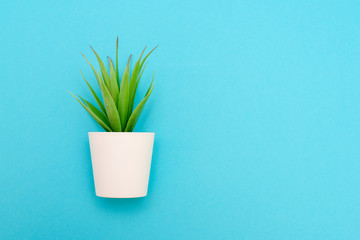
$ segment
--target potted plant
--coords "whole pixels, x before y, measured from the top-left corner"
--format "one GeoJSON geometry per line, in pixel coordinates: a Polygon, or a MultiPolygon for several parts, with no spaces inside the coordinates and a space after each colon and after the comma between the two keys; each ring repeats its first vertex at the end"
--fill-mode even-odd
{"type": "Polygon", "coordinates": [[[132,71],[130,69],[131,54],[128,60],[124,71],[122,75],[119,74],[118,61],[118,38],[116,44],[116,60],[115,65],[110,57],[108,57],[109,67],[109,72],[106,68],[104,63],[94,49],[90,46],[96,57],[100,67],[100,71],[96,71],[88,59],[81,53],[89,64],[94,74],[100,89],[103,101],[103,103],[84,76],[82,72],[81,73],[95,100],[99,108],[80,96],[77,97],[70,92],[90,115],[106,132],[89,132],[89,138],[93,171],[95,185],[96,195],[100,197],[117,198],[126,198],[143,197],[147,195],[148,184],[153,147],[155,133],[136,132],[132,132],[139,117],[154,87],[154,74],[151,83],[144,97],[136,107],[134,107],[135,96],[142,75],[146,67],[145,61],[156,48],[153,49],[142,59],[146,46],[142,52],[139,58],[136,62],[132,71]]]}

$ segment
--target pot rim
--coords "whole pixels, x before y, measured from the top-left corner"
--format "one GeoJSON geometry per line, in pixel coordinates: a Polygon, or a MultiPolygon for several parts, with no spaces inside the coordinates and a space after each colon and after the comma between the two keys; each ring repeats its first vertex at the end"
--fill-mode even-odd
{"type": "Polygon", "coordinates": [[[100,134],[98,135],[105,134],[107,135],[112,134],[126,135],[141,134],[155,134],[155,132],[87,132],[90,134],[100,134]]]}

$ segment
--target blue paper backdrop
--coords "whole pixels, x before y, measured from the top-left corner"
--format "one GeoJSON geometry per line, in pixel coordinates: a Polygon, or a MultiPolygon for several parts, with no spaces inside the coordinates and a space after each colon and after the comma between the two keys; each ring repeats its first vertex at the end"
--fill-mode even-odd
{"type": "Polygon", "coordinates": [[[0,137],[0,239],[328,239],[360,239],[360,233],[360,34],[360,4],[356,1],[145,1],[8,1],[2,3],[0,27],[1,34],[0,137]],[[103,58],[114,55],[116,35],[120,38],[120,64],[123,68],[130,53],[137,57],[144,46],[161,45],[151,59],[141,85],[140,94],[144,94],[155,69],[156,73],[155,89],[135,131],[156,131],[156,138],[148,197],[140,199],[105,199],[95,197],[87,132],[101,130],[66,90],[70,90],[87,98],[91,96],[79,72],[79,67],[94,85],[95,81],[80,51],[95,61],[88,44],[92,45],[103,58]]]}

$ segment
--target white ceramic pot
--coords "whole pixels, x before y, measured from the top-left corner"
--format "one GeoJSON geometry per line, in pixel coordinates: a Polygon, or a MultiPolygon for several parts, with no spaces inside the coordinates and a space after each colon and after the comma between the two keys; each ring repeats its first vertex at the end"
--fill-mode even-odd
{"type": "Polygon", "coordinates": [[[130,198],[143,197],[147,195],[148,185],[155,133],[123,132],[89,132],[89,137],[93,171],[95,185],[96,195],[100,197],[115,198],[130,198]]]}

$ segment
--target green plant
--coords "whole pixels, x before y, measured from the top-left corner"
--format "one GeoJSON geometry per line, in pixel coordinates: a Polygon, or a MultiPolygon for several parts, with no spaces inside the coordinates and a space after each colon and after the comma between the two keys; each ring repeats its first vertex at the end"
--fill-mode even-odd
{"type": "Polygon", "coordinates": [[[90,46],[96,57],[100,67],[100,71],[96,71],[88,59],[81,53],[91,67],[101,91],[102,97],[104,105],[80,70],[81,74],[90,90],[94,98],[100,109],[97,108],[88,101],[80,96],[77,97],[70,92],[73,96],[84,108],[102,128],[109,132],[132,132],[139,117],[154,87],[154,74],[151,83],[144,97],[134,110],[134,102],[139,82],[147,64],[146,60],[151,53],[155,50],[157,46],[153,49],[142,59],[146,46],[135,64],[133,70],[130,75],[130,62],[132,55],[129,58],[121,79],[120,78],[118,64],[118,39],[117,37],[116,46],[116,60],[115,67],[110,57],[108,57],[109,63],[109,73],[107,70],[103,62],[94,49],[90,46]]]}

